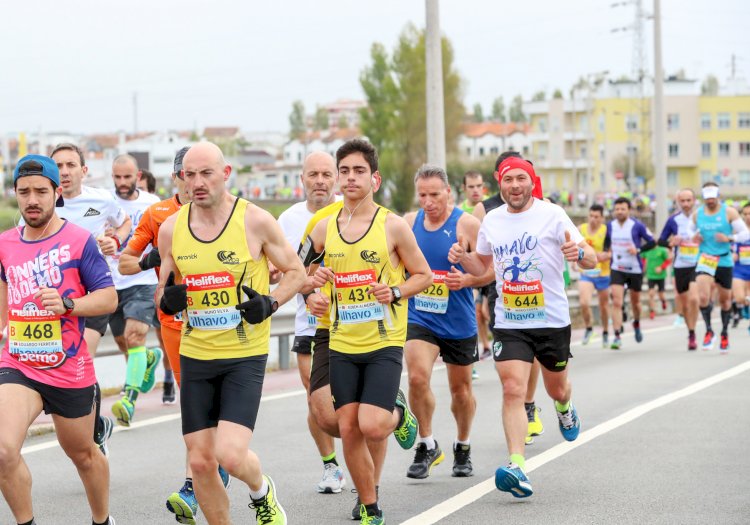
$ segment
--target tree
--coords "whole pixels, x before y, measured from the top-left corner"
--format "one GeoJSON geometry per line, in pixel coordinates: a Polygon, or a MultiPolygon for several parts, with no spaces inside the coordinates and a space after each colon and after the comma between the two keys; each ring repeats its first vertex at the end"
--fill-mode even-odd
{"type": "Polygon", "coordinates": [[[521,123],[526,122],[526,117],[523,111],[523,99],[521,95],[518,95],[513,98],[508,113],[509,118],[510,122],[521,123]]]}
{"type": "Polygon", "coordinates": [[[295,100],[292,105],[292,111],[289,116],[290,131],[289,135],[291,140],[297,139],[301,139],[304,135],[306,131],[306,121],[304,103],[300,100],[295,100]]]}
{"type": "Polygon", "coordinates": [[[498,96],[493,102],[492,107],[492,112],[491,114],[492,120],[503,123],[507,122],[506,121],[506,110],[503,98],[498,96]]]}
{"type": "Polygon", "coordinates": [[[314,116],[314,121],[313,126],[315,131],[327,130],[329,127],[329,114],[327,110],[323,107],[318,107],[314,116]]]}
{"type": "Polygon", "coordinates": [[[536,102],[541,101],[545,101],[546,99],[546,93],[543,91],[539,91],[533,95],[532,100],[532,101],[536,102]]]}
{"type": "Polygon", "coordinates": [[[477,123],[479,123],[484,122],[485,118],[484,119],[483,109],[481,105],[482,104],[476,103],[473,107],[473,111],[472,120],[477,123]]]}
{"type": "MultiPolygon", "coordinates": [[[[391,206],[398,211],[402,212],[412,208],[414,195],[413,176],[418,167],[426,160],[426,90],[425,33],[410,24],[403,30],[391,57],[381,43],[374,43],[371,49],[371,63],[361,72],[360,81],[368,103],[367,107],[361,110],[361,130],[378,150],[381,177],[393,187],[391,206]]],[[[453,49],[448,39],[442,38],[442,56],[446,146],[449,154],[457,150],[457,141],[465,111],[462,101],[462,81],[453,64],[453,49]]]]}
{"type": "Polygon", "coordinates": [[[563,99],[564,97],[562,92],[560,89],[556,89],[553,94],[553,99],[563,99]]]}
{"type": "Polygon", "coordinates": [[[701,94],[708,96],[717,96],[719,92],[719,82],[717,78],[713,75],[708,75],[701,85],[701,94]]]}
{"type": "MultiPolygon", "coordinates": [[[[635,177],[642,177],[644,181],[644,188],[648,186],[649,181],[653,179],[654,173],[654,169],[650,160],[644,155],[636,155],[633,159],[633,173],[635,177]]],[[[619,172],[623,173],[625,182],[631,189],[635,188],[636,180],[630,180],[631,166],[631,159],[629,155],[623,154],[613,159],[612,164],[612,168],[614,172],[619,172]]]]}
{"type": "Polygon", "coordinates": [[[345,129],[349,128],[349,123],[347,118],[345,114],[342,114],[339,118],[338,122],[337,123],[337,127],[340,129],[345,129]]]}

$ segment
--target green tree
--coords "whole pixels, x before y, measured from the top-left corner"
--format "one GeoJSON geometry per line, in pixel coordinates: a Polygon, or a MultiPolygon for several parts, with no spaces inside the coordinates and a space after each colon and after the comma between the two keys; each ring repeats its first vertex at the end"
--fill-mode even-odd
{"type": "MultiPolygon", "coordinates": [[[[393,187],[391,205],[396,210],[402,212],[412,208],[414,195],[413,177],[416,170],[426,159],[426,90],[425,41],[424,32],[409,24],[402,32],[391,57],[382,44],[374,43],[371,49],[371,62],[360,75],[360,81],[368,103],[367,107],[361,111],[361,125],[362,131],[379,151],[381,177],[393,187]]],[[[457,141],[465,111],[462,101],[462,81],[453,64],[454,58],[453,48],[447,38],[442,38],[442,56],[446,146],[449,153],[456,151],[457,141]]]]}
{"type": "Polygon", "coordinates": [[[546,93],[543,91],[539,91],[533,95],[532,100],[532,101],[536,102],[541,101],[545,101],[546,99],[546,93]]]}
{"type": "Polygon", "coordinates": [[[349,127],[349,123],[347,118],[346,115],[342,114],[339,119],[337,123],[337,127],[340,129],[348,129],[349,127]]]}
{"type": "Polygon", "coordinates": [[[301,139],[304,135],[306,131],[306,121],[304,103],[300,100],[295,100],[292,105],[292,110],[289,116],[290,131],[289,135],[291,140],[297,139],[301,139]]]}
{"type": "Polygon", "coordinates": [[[329,114],[327,110],[323,107],[318,107],[314,116],[314,128],[316,131],[327,130],[329,127],[329,114]]]}
{"type": "Polygon", "coordinates": [[[564,97],[562,92],[560,89],[556,89],[553,94],[553,99],[563,99],[564,97]]]}
{"type": "Polygon", "coordinates": [[[510,122],[522,123],[526,121],[526,117],[523,111],[523,99],[521,95],[518,95],[513,98],[508,113],[509,118],[510,122]]]}
{"type": "Polygon", "coordinates": [[[493,102],[492,106],[492,110],[491,114],[492,120],[503,123],[507,122],[506,121],[506,110],[504,101],[502,97],[497,97],[493,102]]]}
{"type": "Polygon", "coordinates": [[[719,82],[717,78],[713,75],[708,75],[701,85],[701,94],[708,96],[717,96],[719,92],[719,82]]]}
{"type": "Polygon", "coordinates": [[[477,123],[480,123],[485,121],[482,105],[478,103],[476,103],[473,107],[473,111],[472,120],[477,123]]]}

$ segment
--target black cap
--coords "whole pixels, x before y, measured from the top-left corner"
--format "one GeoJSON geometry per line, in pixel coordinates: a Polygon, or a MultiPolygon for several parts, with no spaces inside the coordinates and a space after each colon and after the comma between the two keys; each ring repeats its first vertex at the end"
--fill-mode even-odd
{"type": "Polygon", "coordinates": [[[190,148],[191,147],[187,146],[180,149],[176,154],[174,159],[174,163],[173,172],[179,174],[183,169],[183,159],[185,155],[190,148]]]}

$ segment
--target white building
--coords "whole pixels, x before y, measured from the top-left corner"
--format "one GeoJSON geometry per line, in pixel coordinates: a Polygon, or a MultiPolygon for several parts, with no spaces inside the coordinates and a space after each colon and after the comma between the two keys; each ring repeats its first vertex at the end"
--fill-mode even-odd
{"type": "Polygon", "coordinates": [[[472,161],[487,159],[494,161],[499,154],[505,151],[512,150],[520,153],[524,156],[528,155],[530,142],[527,132],[528,128],[525,124],[490,122],[463,124],[462,132],[458,139],[458,145],[461,156],[472,161]]]}

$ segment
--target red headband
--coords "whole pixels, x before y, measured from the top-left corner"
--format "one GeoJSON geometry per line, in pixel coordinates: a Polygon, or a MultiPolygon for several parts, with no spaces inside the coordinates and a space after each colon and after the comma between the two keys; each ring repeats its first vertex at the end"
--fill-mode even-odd
{"type": "Polygon", "coordinates": [[[535,184],[531,195],[538,199],[542,199],[543,195],[541,179],[537,176],[531,163],[526,160],[516,157],[506,157],[500,165],[494,174],[496,179],[499,183],[504,173],[511,169],[520,169],[527,173],[535,184]]]}

